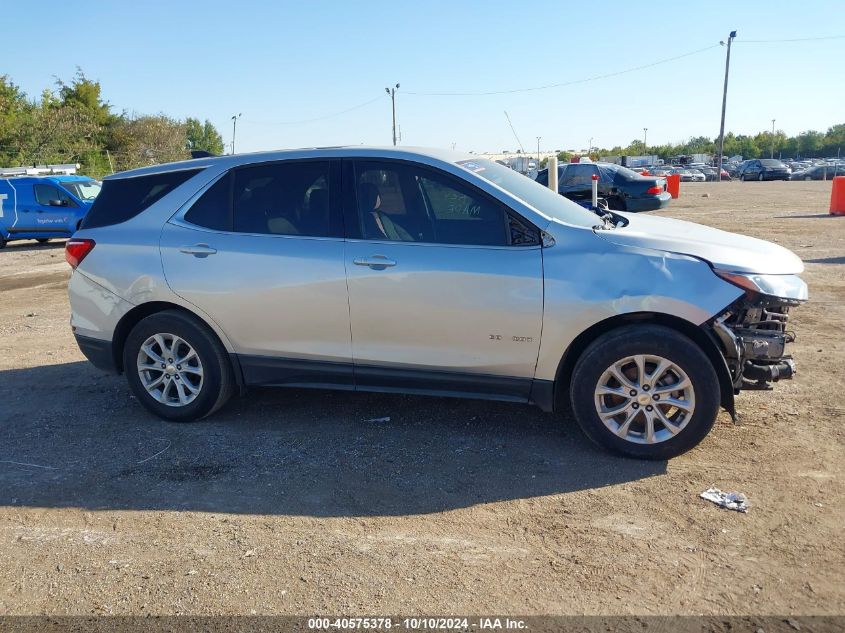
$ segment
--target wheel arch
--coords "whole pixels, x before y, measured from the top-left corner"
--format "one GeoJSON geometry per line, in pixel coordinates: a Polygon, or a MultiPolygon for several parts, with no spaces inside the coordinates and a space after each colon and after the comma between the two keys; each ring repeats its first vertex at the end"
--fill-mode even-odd
{"type": "MultiPolygon", "coordinates": [[[[120,373],[124,371],[123,362],[123,355],[126,339],[135,325],[148,316],[165,311],[177,311],[196,319],[216,338],[225,351],[229,347],[212,325],[200,314],[182,305],[166,301],[151,301],[136,306],[123,315],[115,327],[112,339],[112,353],[115,366],[120,373]]],[[[243,381],[241,369],[236,354],[228,353],[237,385],[242,389],[243,381]]]]}
{"type": "Polygon", "coordinates": [[[734,391],[732,379],[726,362],[717,344],[704,328],[676,316],[660,313],[637,312],[613,316],[593,325],[578,335],[563,353],[557,369],[554,386],[554,409],[559,410],[568,406],[568,393],[575,364],[590,344],[606,333],[624,326],[640,324],[654,324],[668,327],[690,338],[705,354],[711,362],[716,372],[720,388],[720,405],[735,418],[734,391]]]}

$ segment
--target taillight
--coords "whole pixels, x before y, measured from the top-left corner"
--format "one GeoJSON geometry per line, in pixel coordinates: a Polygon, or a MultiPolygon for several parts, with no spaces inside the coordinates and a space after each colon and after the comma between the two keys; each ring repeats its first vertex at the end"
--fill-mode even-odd
{"type": "Polygon", "coordinates": [[[95,241],[91,239],[72,238],[67,241],[65,251],[66,261],[74,270],[93,249],[95,245],[95,241]]]}
{"type": "Polygon", "coordinates": [[[646,193],[648,194],[657,195],[663,192],[663,187],[658,185],[656,185],[647,189],[646,193]]]}

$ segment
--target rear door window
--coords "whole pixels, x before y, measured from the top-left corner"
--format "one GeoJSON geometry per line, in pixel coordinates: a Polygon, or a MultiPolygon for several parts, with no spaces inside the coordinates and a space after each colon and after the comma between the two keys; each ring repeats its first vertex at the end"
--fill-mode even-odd
{"type": "Polygon", "coordinates": [[[143,176],[105,180],[101,191],[82,223],[82,229],[98,228],[122,223],[136,216],[198,173],[199,169],[173,171],[143,176]]]}
{"type": "Polygon", "coordinates": [[[290,161],[237,169],[234,174],[232,195],[233,207],[234,231],[247,233],[315,237],[327,237],[333,234],[330,193],[331,161],[290,161]]]}

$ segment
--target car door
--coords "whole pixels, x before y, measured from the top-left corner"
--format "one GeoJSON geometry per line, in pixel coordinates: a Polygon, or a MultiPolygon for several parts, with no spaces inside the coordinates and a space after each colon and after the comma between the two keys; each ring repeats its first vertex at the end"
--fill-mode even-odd
{"type": "Polygon", "coordinates": [[[339,188],[340,162],[303,160],[260,164],[234,169],[205,190],[184,213],[179,213],[165,225],[161,239],[161,250],[166,280],[175,293],[196,306],[217,323],[235,347],[247,382],[255,384],[323,384],[352,387],[352,361],[339,188]]]}
{"type": "Polygon", "coordinates": [[[348,239],[346,262],[356,387],[486,394],[522,400],[528,397],[539,350],[543,306],[542,255],[539,232],[499,202],[457,176],[407,161],[347,161],[344,170],[344,198],[348,239]]]}
{"type": "Polygon", "coordinates": [[[78,205],[67,192],[52,184],[44,183],[33,184],[33,204],[27,204],[22,207],[20,216],[21,220],[16,228],[25,229],[36,232],[66,232],[71,224],[78,205]]]}
{"type": "Polygon", "coordinates": [[[754,160],[749,165],[747,172],[747,177],[752,178],[758,178],[762,168],[760,161],[754,160]]]}

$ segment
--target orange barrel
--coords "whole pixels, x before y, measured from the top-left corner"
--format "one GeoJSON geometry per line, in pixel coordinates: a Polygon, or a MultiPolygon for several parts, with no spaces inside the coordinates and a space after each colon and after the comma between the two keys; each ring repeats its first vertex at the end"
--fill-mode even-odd
{"type": "Polygon", "coordinates": [[[829,211],[831,215],[845,215],[845,176],[837,176],[833,178],[832,184],[830,208],[829,211]]]}
{"type": "Polygon", "coordinates": [[[667,190],[670,194],[672,198],[676,199],[679,198],[680,192],[680,174],[672,174],[665,177],[667,182],[667,190]]]}

